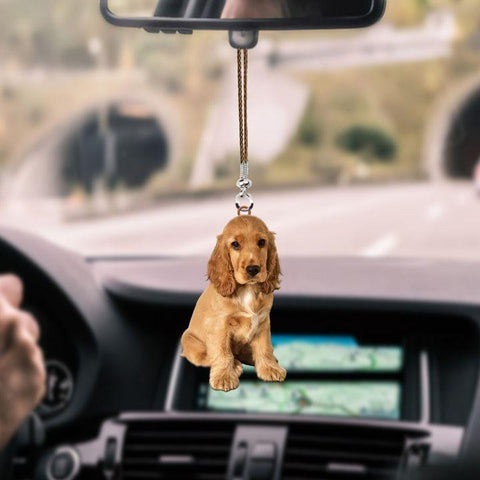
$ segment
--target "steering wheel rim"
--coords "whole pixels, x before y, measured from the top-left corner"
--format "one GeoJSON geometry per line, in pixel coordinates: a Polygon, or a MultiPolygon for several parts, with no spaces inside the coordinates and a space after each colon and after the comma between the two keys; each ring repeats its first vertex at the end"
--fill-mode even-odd
{"type": "Polygon", "coordinates": [[[26,419],[17,432],[4,449],[3,451],[0,451],[0,480],[9,480],[11,477],[13,466],[13,460],[19,448],[34,448],[39,447],[44,443],[45,433],[43,423],[41,419],[36,412],[32,412],[26,419]]]}
{"type": "Polygon", "coordinates": [[[0,453],[0,480],[7,480],[11,478],[13,464],[13,460],[17,449],[18,443],[18,432],[14,437],[0,453]]]}

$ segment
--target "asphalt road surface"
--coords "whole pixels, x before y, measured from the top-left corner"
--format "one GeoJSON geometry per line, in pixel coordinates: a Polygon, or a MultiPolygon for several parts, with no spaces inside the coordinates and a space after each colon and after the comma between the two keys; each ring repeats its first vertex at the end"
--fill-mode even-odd
{"type": "MultiPolygon", "coordinates": [[[[469,182],[439,184],[421,183],[358,187],[336,187],[256,193],[255,214],[264,219],[277,236],[278,247],[281,255],[304,256],[312,255],[381,257],[388,256],[480,260],[480,199],[469,182]]],[[[234,213],[233,195],[169,202],[152,209],[107,218],[64,223],[58,218],[39,211],[43,207],[37,202],[31,206],[15,210],[0,207],[0,224],[31,230],[55,242],[85,254],[102,255],[132,254],[207,255],[212,251],[216,236],[234,213]]]]}

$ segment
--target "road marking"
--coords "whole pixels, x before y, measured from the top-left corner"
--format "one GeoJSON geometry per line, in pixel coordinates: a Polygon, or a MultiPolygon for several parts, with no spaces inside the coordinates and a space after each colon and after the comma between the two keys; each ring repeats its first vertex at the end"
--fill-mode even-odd
{"type": "Polygon", "coordinates": [[[380,238],[375,242],[365,249],[360,253],[361,256],[366,257],[372,258],[385,256],[393,250],[398,245],[399,241],[398,235],[395,233],[389,233],[384,236],[380,238]]]}
{"type": "Polygon", "coordinates": [[[445,208],[443,204],[439,203],[434,203],[430,205],[429,205],[426,211],[426,216],[428,220],[432,221],[436,221],[440,219],[445,213],[445,208]]]}
{"type": "MultiPolygon", "coordinates": [[[[304,229],[309,226],[318,226],[320,222],[340,217],[346,215],[358,213],[363,210],[369,210],[379,204],[378,200],[370,198],[363,201],[358,201],[351,204],[331,206],[318,210],[318,207],[300,210],[296,208],[291,211],[284,212],[268,221],[269,225],[276,232],[278,236],[287,237],[295,229],[304,229]]],[[[165,246],[161,249],[163,254],[179,256],[186,255],[203,255],[212,251],[215,243],[215,237],[210,234],[202,238],[197,238],[190,242],[175,245],[165,246]]],[[[272,203],[272,212],[277,207],[272,203]]],[[[299,209],[302,205],[299,202],[299,209]]]]}
{"type": "MultiPolygon", "coordinates": [[[[215,237],[221,230],[226,220],[233,216],[232,200],[229,194],[211,198],[181,200],[170,203],[165,202],[148,210],[142,210],[104,218],[80,220],[76,222],[62,223],[58,219],[45,229],[43,223],[33,223],[29,228],[58,244],[87,254],[105,254],[113,252],[127,254],[154,254],[191,256],[210,254],[215,244],[215,237]]],[[[416,185],[399,189],[383,188],[341,188],[335,187],[304,190],[269,192],[260,192],[255,197],[260,216],[267,220],[269,227],[278,233],[279,240],[288,251],[289,240],[293,236],[307,236],[309,231],[328,227],[331,220],[339,220],[330,228],[339,228],[342,219],[346,224],[351,216],[374,212],[379,205],[396,204],[415,195],[419,202],[431,191],[416,185]]],[[[297,255],[297,246],[292,253],[297,255]]]]}

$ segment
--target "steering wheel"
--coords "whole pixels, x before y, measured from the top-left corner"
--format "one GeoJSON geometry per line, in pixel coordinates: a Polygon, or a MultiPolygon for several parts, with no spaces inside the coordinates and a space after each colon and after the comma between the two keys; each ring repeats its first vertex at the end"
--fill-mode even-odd
{"type": "Polygon", "coordinates": [[[0,452],[0,480],[8,480],[11,476],[14,456],[17,449],[17,436],[15,436],[6,447],[3,451],[0,452]]]}
{"type": "Polygon", "coordinates": [[[18,450],[24,448],[35,448],[39,447],[43,444],[45,437],[44,427],[41,419],[36,412],[30,414],[26,421],[22,425],[14,437],[0,454],[0,480],[8,480],[11,476],[13,464],[13,460],[18,450]]]}

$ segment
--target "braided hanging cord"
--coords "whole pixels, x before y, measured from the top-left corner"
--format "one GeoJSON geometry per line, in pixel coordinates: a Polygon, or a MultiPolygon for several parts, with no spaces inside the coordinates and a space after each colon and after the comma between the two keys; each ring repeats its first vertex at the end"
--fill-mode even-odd
{"type": "Polygon", "coordinates": [[[248,49],[237,49],[237,56],[238,82],[238,99],[239,121],[240,166],[240,177],[236,184],[240,191],[236,198],[236,206],[238,214],[245,213],[251,214],[253,207],[253,200],[248,190],[252,185],[251,181],[248,177],[248,123],[247,100],[248,94],[247,86],[248,74],[248,49]]]}
{"type": "Polygon", "coordinates": [[[240,159],[241,163],[248,163],[248,134],[247,111],[247,89],[248,67],[248,50],[244,49],[237,49],[237,56],[238,80],[238,96],[239,118],[240,148],[240,159]]]}

